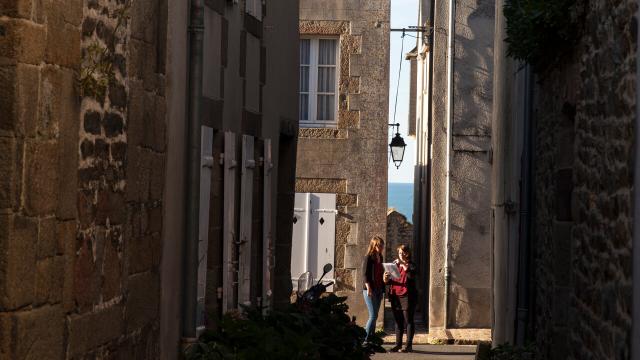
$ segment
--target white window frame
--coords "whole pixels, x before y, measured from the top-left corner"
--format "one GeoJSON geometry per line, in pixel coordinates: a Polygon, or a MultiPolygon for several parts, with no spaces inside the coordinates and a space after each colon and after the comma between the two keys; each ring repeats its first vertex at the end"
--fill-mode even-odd
{"type": "Polygon", "coordinates": [[[261,21],[262,21],[262,9],[263,1],[261,0],[246,0],[246,13],[252,16],[261,21]]]}
{"type": "MultiPolygon", "coordinates": [[[[309,91],[304,94],[308,94],[309,103],[307,120],[299,119],[300,127],[311,128],[336,128],[339,116],[338,111],[340,60],[340,40],[339,36],[303,36],[299,40],[310,40],[310,65],[304,65],[300,64],[299,67],[305,66],[309,66],[309,91]],[[335,78],[334,87],[334,119],[331,121],[317,120],[317,99],[318,95],[331,95],[331,93],[318,93],[317,88],[319,40],[336,40],[335,78]]],[[[299,87],[298,100],[302,93],[299,87]]]]}

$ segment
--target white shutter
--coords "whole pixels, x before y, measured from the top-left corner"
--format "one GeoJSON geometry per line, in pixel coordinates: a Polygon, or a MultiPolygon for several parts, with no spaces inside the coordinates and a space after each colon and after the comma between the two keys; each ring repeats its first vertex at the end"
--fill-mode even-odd
{"type": "Polygon", "coordinates": [[[200,184],[199,232],[198,263],[197,288],[197,301],[198,311],[196,325],[199,330],[203,330],[205,325],[205,300],[206,284],[207,262],[208,240],[211,182],[211,174],[213,163],[212,151],[213,143],[213,129],[209,127],[203,126],[201,133],[201,161],[200,184]]]}
{"type": "Polygon", "coordinates": [[[234,276],[236,268],[233,258],[233,250],[236,239],[235,226],[235,187],[236,169],[237,165],[236,160],[235,134],[231,132],[225,132],[224,171],[224,188],[223,241],[223,292],[222,305],[223,313],[236,307],[236,303],[234,297],[234,276]]]}
{"type": "MultiPolygon", "coordinates": [[[[297,286],[297,279],[304,272],[311,271],[315,278],[319,278],[322,274],[324,265],[328,263],[334,265],[335,247],[336,195],[327,193],[296,193],[294,213],[291,264],[291,273],[294,290],[297,286]]],[[[335,279],[333,270],[326,275],[324,279],[329,280],[335,279]]]]}
{"type": "MultiPolygon", "coordinates": [[[[313,193],[310,197],[311,208],[309,226],[309,261],[308,268],[318,279],[322,274],[324,265],[328,263],[334,266],[335,242],[336,218],[336,195],[327,193],[313,193]]],[[[333,270],[326,275],[324,279],[329,280],[334,280],[334,272],[333,270]]]]}
{"type": "Polygon", "coordinates": [[[262,0],[247,0],[246,3],[246,12],[261,21],[262,21],[262,0]]]}
{"type": "Polygon", "coordinates": [[[273,252],[272,235],[272,187],[272,180],[271,176],[273,166],[272,162],[271,139],[265,139],[264,146],[264,160],[263,207],[263,246],[262,261],[263,267],[262,292],[263,306],[270,306],[272,293],[271,286],[271,272],[273,268],[272,257],[273,252]]]}
{"type": "Polygon", "coordinates": [[[252,226],[253,179],[253,174],[255,166],[254,153],[254,137],[247,135],[243,135],[242,148],[242,159],[240,217],[239,259],[239,272],[238,279],[239,283],[238,296],[238,302],[247,305],[251,305],[251,280],[252,226]]]}
{"type": "Polygon", "coordinates": [[[301,274],[307,271],[307,249],[308,227],[310,195],[309,193],[296,193],[295,196],[293,223],[293,232],[291,258],[291,276],[294,289],[297,289],[297,281],[301,274]]]}

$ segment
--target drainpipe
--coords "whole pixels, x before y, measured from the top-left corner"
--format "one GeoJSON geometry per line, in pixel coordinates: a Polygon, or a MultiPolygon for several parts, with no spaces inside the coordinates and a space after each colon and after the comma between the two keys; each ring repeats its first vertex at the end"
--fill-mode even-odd
{"type": "Polygon", "coordinates": [[[532,183],[531,185],[532,163],[532,150],[533,152],[531,124],[533,83],[531,69],[530,65],[526,65],[523,70],[524,74],[524,119],[521,176],[520,209],[518,259],[517,300],[517,305],[515,337],[515,344],[522,346],[525,342],[529,312],[529,255],[531,230],[532,183]]]}
{"type": "Polygon", "coordinates": [[[186,161],[187,165],[185,224],[186,224],[184,245],[183,298],[182,321],[182,338],[183,346],[196,340],[197,285],[199,228],[199,204],[201,140],[201,108],[202,86],[204,15],[203,0],[191,0],[190,5],[189,36],[189,63],[188,76],[189,82],[188,95],[188,113],[186,161]]]}
{"type": "MultiPolygon", "coordinates": [[[[632,266],[633,270],[632,277],[633,288],[632,297],[632,332],[631,339],[633,360],[640,360],[640,198],[639,194],[640,186],[640,121],[639,117],[640,111],[640,61],[636,61],[637,80],[636,83],[636,111],[634,153],[635,162],[634,171],[634,182],[633,193],[634,209],[633,213],[632,266]]],[[[640,48],[640,37],[638,40],[636,58],[640,60],[640,54],[638,51],[640,48]]],[[[637,16],[640,16],[640,9],[637,16]]],[[[640,31],[640,22],[638,25],[640,31]]]]}
{"type": "Polygon", "coordinates": [[[448,322],[449,292],[451,275],[449,266],[450,246],[449,232],[450,228],[450,194],[451,172],[450,168],[451,162],[451,153],[453,125],[453,58],[455,26],[455,0],[449,0],[449,14],[448,49],[447,75],[448,79],[447,86],[447,123],[446,154],[446,182],[445,205],[445,232],[444,236],[445,246],[445,263],[444,270],[445,274],[444,285],[444,291],[443,328],[447,330],[448,322]]]}

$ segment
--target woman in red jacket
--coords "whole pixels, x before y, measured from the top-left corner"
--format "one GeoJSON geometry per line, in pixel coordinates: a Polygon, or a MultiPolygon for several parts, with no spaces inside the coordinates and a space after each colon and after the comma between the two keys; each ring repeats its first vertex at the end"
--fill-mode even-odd
{"type": "Polygon", "coordinates": [[[388,351],[393,352],[412,352],[412,343],[415,331],[414,316],[417,299],[417,292],[415,278],[417,271],[415,264],[411,260],[411,251],[406,245],[401,245],[397,248],[398,254],[398,258],[393,262],[397,265],[400,274],[399,278],[393,279],[387,271],[384,275],[384,282],[390,285],[389,293],[389,297],[396,325],[396,345],[388,351]],[[402,343],[402,337],[406,325],[407,336],[405,349],[401,349],[402,343]]]}

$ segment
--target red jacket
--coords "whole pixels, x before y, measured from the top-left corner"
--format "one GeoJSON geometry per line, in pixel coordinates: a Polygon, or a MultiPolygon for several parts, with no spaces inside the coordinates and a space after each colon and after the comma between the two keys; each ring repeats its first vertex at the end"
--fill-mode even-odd
{"type": "Polygon", "coordinates": [[[400,266],[399,262],[395,261],[400,273],[400,279],[389,279],[388,283],[391,285],[389,291],[390,295],[402,296],[406,296],[413,293],[416,290],[415,285],[415,277],[416,267],[414,263],[410,262],[407,265],[407,270],[405,270],[400,266]]]}

